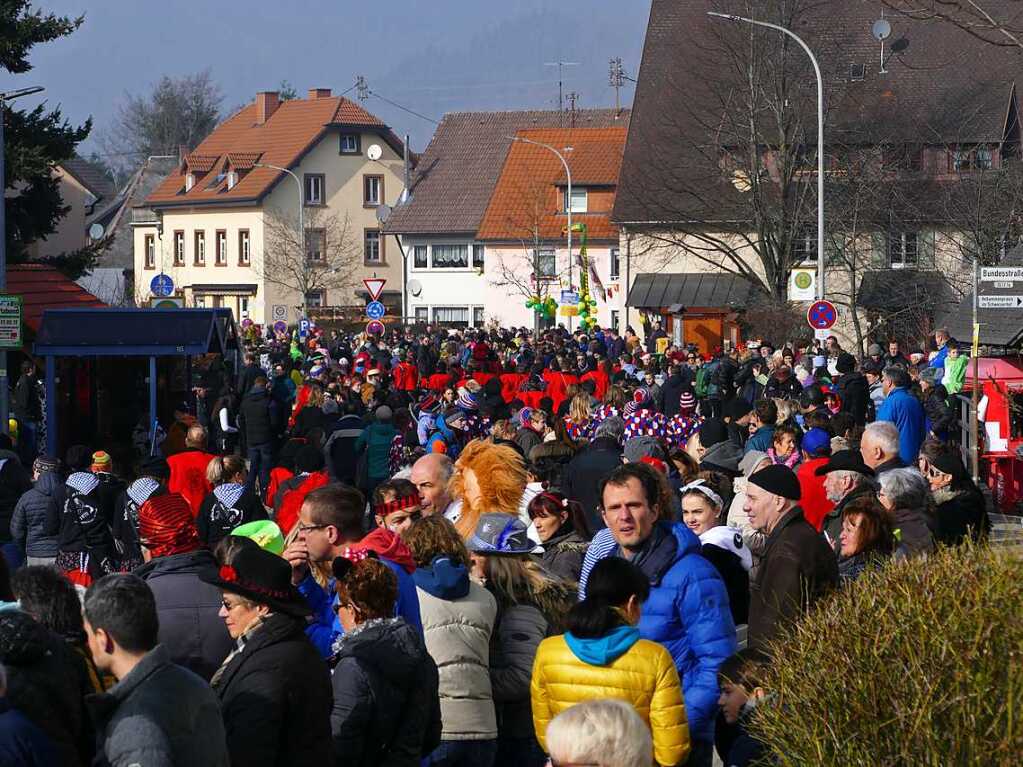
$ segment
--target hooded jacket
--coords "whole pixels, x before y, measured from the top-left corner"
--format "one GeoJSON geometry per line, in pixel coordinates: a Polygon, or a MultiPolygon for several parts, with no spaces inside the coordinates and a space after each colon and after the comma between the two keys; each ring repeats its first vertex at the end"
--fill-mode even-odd
{"type": "Polygon", "coordinates": [[[251,486],[244,486],[233,483],[225,483],[214,488],[202,502],[196,522],[200,538],[211,550],[236,527],[252,521],[267,519],[267,511],[251,486]]]}
{"type": "Polygon", "coordinates": [[[212,486],[206,477],[207,468],[214,455],[194,448],[189,448],[168,458],[167,462],[170,467],[170,477],[167,485],[169,492],[181,494],[188,503],[192,511],[193,518],[197,516],[204,500],[211,491],[212,486]]]}
{"type": "MultiPolygon", "coordinates": [[[[111,531],[112,509],[105,506],[98,482],[87,492],[83,493],[70,485],[66,486],[66,498],[61,517],[59,537],[59,552],[64,553],[88,555],[87,570],[94,579],[114,571],[118,568],[117,553],[111,531]]],[[[69,482],[84,475],[86,479],[91,476],[83,471],[71,475],[69,482]]]]}
{"type": "Polygon", "coordinates": [[[339,641],[336,665],[332,676],[333,702],[331,717],[334,763],[361,767],[418,767],[422,758],[432,752],[440,742],[441,716],[438,693],[438,672],[420,634],[399,617],[365,622],[339,641]]]}
{"type": "Polygon", "coordinates": [[[273,442],[275,434],[275,430],[272,423],[270,406],[272,401],[266,389],[253,386],[243,397],[239,410],[239,424],[245,436],[246,445],[250,447],[269,444],[273,442]]]}
{"type": "Polygon", "coordinates": [[[392,423],[379,421],[369,424],[356,441],[355,448],[357,453],[367,452],[368,473],[369,479],[378,479],[390,477],[389,464],[389,458],[391,446],[397,432],[392,423]]]}
{"type": "Polygon", "coordinates": [[[332,698],[330,676],[326,665],[304,634],[302,621],[281,613],[273,613],[250,635],[242,651],[234,654],[216,675],[211,685],[220,700],[231,764],[249,767],[303,767],[331,764],[330,710],[332,698]]]}
{"type": "Polygon", "coordinates": [[[15,506],[10,528],[12,538],[30,557],[51,558],[58,554],[58,537],[61,513],[65,498],[65,486],[57,472],[47,471],[39,476],[32,488],[24,493],[15,506]]]}
{"type": "Polygon", "coordinates": [[[223,620],[219,615],[222,604],[221,590],[199,578],[200,573],[216,571],[218,564],[209,550],[197,550],[153,559],[134,572],[147,583],[154,595],[159,623],[158,641],[167,651],[171,661],[188,669],[208,681],[230,652],[233,644],[223,620]]]}
{"type": "Polygon", "coordinates": [[[92,730],[84,704],[84,697],[89,690],[85,668],[70,646],[28,615],[18,610],[0,611],[0,660],[6,668],[7,678],[6,700],[43,731],[56,747],[62,765],[88,765],[95,747],[92,730]]]}
{"type": "Polygon", "coordinates": [[[836,388],[841,401],[841,411],[848,413],[855,419],[856,425],[862,426],[866,423],[870,398],[869,385],[864,374],[858,371],[853,371],[842,375],[837,379],[836,388]]]}
{"type": "Polygon", "coordinates": [[[664,765],[683,764],[690,750],[690,737],[678,673],[669,652],[660,644],[641,638],[638,628],[623,625],[598,638],[577,638],[570,633],[545,639],[537,651],[530,688],[534,729],[539,742],[546,752],[545,732],[551,720],[566,709],[584,701],[611,698],[631,703],[652,731],[655,762],[664,765]]]}
{"type": "Polygon", "coordinates": [[[443,724],[441,740],[445,741],[460,740],[490,740],[497,737],[497,726],[490,672],[490,643],[497,616],[497,604],[490,592],[470,580],[466,566],[453,564],[447,557],[436,557],[429,568],[418,568],[413,575],[417,588],[426,646],[438,669],[440,706],[443,724]]]}
{"type": "MultiPolygon", "coordinates": [[[[671,654],[682,682],[692,740],[712,741],[718,694],[717,671],[722,662],[737,650],[736,634],[725,585],[715,566],[702,556],[700,539],[681,523],[659,522],[658,526],[661,543],[657,551],[644,561],[638,556],[632,560],[650,577],[651,593],[643,608],[638,628],[642,637],[662,644],[671,654]]],[[[586,556],[580,587],[581,595],[585,593],[585,579],[598,559],[616,554],[619,550],[610,531],[605,529],[596,535],[586,556]]]]}
{"type": "Polygon", "coordinates": [[[31,476],[23,467],[18,457],[14,452],[7,450],[0,450],[0,544],[11,541],[10,526],[14,510],[21,496],[33,487],[31,476]]]}
{"type": "Polygon", "coordinates": [[[205,683],[192,674],[171,662],[166,649],[158,644],[124,677],[106,693],[90,695],[87,701],[98,731],[102,755],[96,764],[114,767],[180,765],[191,767],[228,767],[228,753],[225,742],[224,727],[214,694],[205,683]]]}
{"type": "Polygon", "coordinates": [[[551,573],[570,582],[578,582],[585,553],[588,547],[588,542],[577,532],[573,529],[566,530],[564,527],[553,536],[542,544],[544,551],[542,558],[543,566],[551,573]]]}

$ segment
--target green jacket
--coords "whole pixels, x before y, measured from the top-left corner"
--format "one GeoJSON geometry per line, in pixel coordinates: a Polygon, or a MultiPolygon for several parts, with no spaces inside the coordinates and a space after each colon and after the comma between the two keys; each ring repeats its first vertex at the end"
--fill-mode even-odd
{"type": "Polygon", "coordinates": [[[946,388],[949,395],[953,395],[959,392],[963,388],[967,366],[969,362],[969,357],[961,353],[955,359],[946,357],[944,365],[944,375],[942,381],[946,388]]]}
{"type": "Polygon", "coordinates": [[[355,448],[357,453],[367,452],[368,476],[372,479],[385,479],[390,476],[389,463],[391,446],[397,431],[390,422],[385,423],[375,422],[366,427],[357,439],[355,448]]]}

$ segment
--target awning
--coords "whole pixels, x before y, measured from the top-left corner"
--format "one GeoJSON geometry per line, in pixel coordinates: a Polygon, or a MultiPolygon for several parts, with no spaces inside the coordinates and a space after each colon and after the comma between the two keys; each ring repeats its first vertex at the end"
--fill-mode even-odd
{"type": "Polygon", "coordinates": [[[254,284],[194,284],[184,287],[191,289],[194,294],[209,295],[232,295],[251,296],[256,294],[258,285],[254,284]]]}
{"type": "Polygon", "coordinates": [[[34,354],[41,356],[176,356],[226,352],[237,347],[237,331],[230,308],[192,309],[143,309],[107,308],[103,309],[67,309],[45,310],[34,348],[34,354]]]}
{"type": "Polygon", "coordinates": [[[738,275],[718,273],[678,273],[674,274],[640,273],[636,277],[629,292],[627,303],[630,307],[646,309],[659,309],[671,307],[677,311],[692,307],[734,310],[747,304],[753,287],[749,281],[738,275]]]}
{"type": "Polygon", "coordinates": [[[861,308],[888,311],[917,307],[924,311],[932,311],[949,300],[950,288],[943,275],[935,271],[922,271],[902,269],[885,269],[866,272],[863,276],[856,299],[857,306],[861,308]]]}

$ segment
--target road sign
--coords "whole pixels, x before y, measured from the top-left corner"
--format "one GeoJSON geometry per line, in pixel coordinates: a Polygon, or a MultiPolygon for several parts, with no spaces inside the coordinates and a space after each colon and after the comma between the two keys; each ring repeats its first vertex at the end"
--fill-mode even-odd
{"type": "Polygon", "coordinates": [[[789,301],[813,301],[816,295],[816,271],[812,269],[797,268],[792,270],[790,277],[789,288],[789,301]]]}
{"type": "Polygon", "coordinates": [[[379,320],[386,315],[386,307],[380,302],[375,300],[368,303],[366,307],[366,316],[373,320],[379,320]]]}
{"type": "Polygon", "coordinates": [[[1023,307],[1023,295],[1010,295],[999,294],[995,295],[979,295],[979,307],[993,309],[1014,309],[1023,307]]]}
{"type": "Polygon", "coordinates": [[[160,298],[152,298],[150,301],[151,308],[165,309],[184,308],[184,299],[180,297],[162,297],[160,298]]]}
{"type": "Polygon", "coordinates": [[[288,309],[287,305],[273,305],[271,311],[271,319],[275,322],[280,321],[286,323],[288,316],[288,309]]]}
{"type": "Polygon", "coordinates": [[[174,283],[170,276],[160,273],[151,280],[150,286],[152,295],[159,297],[169,297],[173,295],[174,291],[174,283]]]}
{"type": "Polygon", "coordinates": [[[283,334],[287,331],[287,324],[283,321],[279,320],[274,323],[273,328],[275,332],[283,334]]]}
{"type": "Polygon", "coordinates": [[[832,328],[837,320],[837,309],[830,301],[815,301],[809,308],[807,315],[807,320],[810,327],[816,330],[826,330],[832,328]]]}
{"type": "Polygon", "coordinates": [[[1023,281],[1023,267],[981,267],[980,281],[985,282],[1010,281],[1023,281]]]}
{"type": "Polygon", "coordinates": [[[0,349],[19,349],[23,346],[22,329],[22,297],[18,295],[0,295],[0,349]]]}
{"type": "Polygon", "coordinates": [[[564,305],[579,305],[580,299],[578,292],[567,290],[562,290],[560,303],[564,305]]]}
{"type": "Polygon", "coordinates": [[[377,301],[382,293],[384,287],[386,283],[386,279],[374,278],[364,279],[364,284],[368,292],[371,301],[377,301]]]}
{"type": "Polygon", "coordinates": [[[814,336],[816,340],[825,341],[832,335],[829,329],[814,329],[814,336]]]}
{"type": "Polygon", "coordinates": [[[366,324],[366,331],[368,335],[383,335],[385,331],[384,324],[376,320],[373,320],[366,324]]]}
{"type": "Polygon", "coordinates": [[[304,338],[309,335],[312,324],[309,319],[305,318],[301,318],[298,323],[299,337],[304,338]]]}

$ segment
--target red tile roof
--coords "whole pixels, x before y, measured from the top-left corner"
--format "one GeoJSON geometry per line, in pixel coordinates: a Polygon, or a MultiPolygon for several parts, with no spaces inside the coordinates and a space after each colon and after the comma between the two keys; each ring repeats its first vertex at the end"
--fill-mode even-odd
{"type": "Polygon", "coordinates": [[[186,158],[183,166],[170,174],[144,202],[148,205],[194,204],[259,200],[285,175],[273,169],[251,167],[257,157],[260,162],[285,167],[293,166],[328,130],[347,127],[366,127],[376,130],[395,151],[401,153],[401,141],[384,123],[355,103],[343,97],[323,97],[312,99],[294,99],[283,102],[264,124],[256,124],[257,105],[253,101],[221,124],[186,158]],[[222,172],[229,157],[235,170],[243,171],[234,187],[228,191],[225,181],[213,184],[218,174],[222,172]],[[193,187],[185,193],[185,175],[190,170],[196,174],[193,187]]]}
{"type": "MultiPolygon", "coordinates": [[[[566,214],[558,212],[562,206],[560,189],[566,184],[566,175],[559,159],[547,149],[522,142],[512,142],[502,170],[477,234],[483,240],[513,240],[532,239],[532,231],[538,226],[541,239],[560,239],[567,220],[566,214]]],[[[516,131],[516,136],[547,144],[559,149],[571,147],[571,151],[563,152],[572,174],[573,186],[590,188],[588,213],[573,214],[573,221],[587,224],[588,238],[596,240],[618,239],[618,231],[609,218],[614,202],[614,195],[628,128],[622,127],[533,129],[516,131]]]]}
{"type": "Polygon", "coordinates": [[[7,266],[7,293],[22,296],[23,304],[23,316],[26,327],[34,334],[38,332],[44,309],[106,307],[105,303],[62,274],[55,267],[39,264],[19,264],[7,266]]]}

